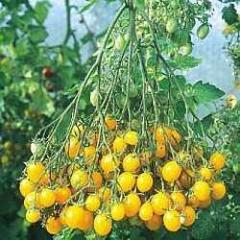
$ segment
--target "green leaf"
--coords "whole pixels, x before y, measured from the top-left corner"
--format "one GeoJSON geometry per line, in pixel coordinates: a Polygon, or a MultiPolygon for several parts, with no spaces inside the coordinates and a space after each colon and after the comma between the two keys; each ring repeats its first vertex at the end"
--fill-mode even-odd
{"type": "Polygon", "coordinates": [[[48,9],[49,3],[46,1],[41,1],[43,2],[38,2],[35,7],[35,18],[39,23],[43,24],[48,15],[48,9]]]}
{"type": "Polygon", "coordinates": [[[36,26],[31,26],[29,30],[29,36],[31,41],[35,43],[39,43],[44,41],[48,35],[48,34],[45,29],[44,27],[36,26]]]}
{"type": "Polygon", "coordinates": [[[54,103],[50,97],[49,98],[48,94],[45,89],[41,88],[42,89],[39,89],[33,94],[32,101],[31,105],[30,105],[33,110],[37,112],[45,115],[50,117],[54,112],[55,110],[54,103]]]}
{"type": "Polygon", "coordinates": [[[143,0],[135,0],[135,4],[137,9],[142,10],[144,10],[145,5],[145,1],[143,0]]]}
{"type": "Polygon", "coordinates": [[[234,23],[238,22],[238,15],[236,10],[234,4],[230,4],[229,6],[223,8],[222,11],[222,16],[226,23],[230,25],[234,24],[234,23]]]}
{"type": "Polygon", "coordinates": [[[3,45],[7,44],[5,45],[12,43],[14,40],[15,36],[15,32],[13,28],[7,27],[1,27],[0,30],[0,44],[5,44],[3,45]]]}
{"type": "Polygon", "coordinates": [[[199,59],[197,59],[192,56],[185,56],[179,55],[171,62],[170,63],[173,68],[181,70],[185,70],[196,67],[197,66],[201,63],[201,60],[199,59]]]}
{"type": "Polygon", "coordinates": [[[210,102],[216,100],[224,95],[225,93],[221,90],[215,86],[208,83],[203,83],[202,81],[198,81],[193,87],[194,95],[194,99],[199,103],[197,104],[210,102]]]}
{"type": "Polygon", "coordinates": [[[96,3],[96,0],[91,0],[85,4],[80,10],[79,13],[82,13],[86,11],[96,3]]]}

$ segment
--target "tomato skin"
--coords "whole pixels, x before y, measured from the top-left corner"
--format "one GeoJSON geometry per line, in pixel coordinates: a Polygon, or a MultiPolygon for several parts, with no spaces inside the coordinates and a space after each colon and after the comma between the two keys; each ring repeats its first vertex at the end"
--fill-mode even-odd
{"type": "Polygon", "coordinates": [[[180,211],[184,209],[187,201],[186,202],[186,198],[184,194],[180,192],[172,192],[170,196],[173,202],[173,205],[176,210],[180,211]]]}
{"type": "Polygon", "coordinates": [[[40,208],[42,207],[40,201],[40,194],[37,192],[34,191],[32,192],[27,195],[26,196],[24,200],[24,205],[26,209],[33,208],[41,209],[40,208]]]}
{"type": "Polygon", "coordinates": [[[206,24],[202,24],[197,30],[197,34],[198,38],[202,40],[206,38],[209,32],[209,26],[206,24]]]}
{"type": "Polygon", "coordinates": [[[23,197],[25,197],[30,193],[34,191],[35,187],[35,185],[30,181],[26,178],[22,179],[24,180],[21,180],[19,187],[20,192],[23,197]]]}
{"type": "Polygon", "coordinates": [[[177,21],[174,19],[169,19],[167,22],[166,27],[166,31],[171,34],[175,32],[177,28],[177,21]]]}
{"type": "Polygon", "coordinates": [[[95,217],[94,222],[94,229],[97,234],[97,235],[101,236],[105,236],[109,234],[111,232],[112,228],[112,220],[104,214],[102,213],[103,214],[99,214],[95,217]]]}
{"type": "Polygon", "coordinates": [[[157,231],[162,225],[162,217],[158,215],[154,214],[153,214],[152,218],[149,220],[145,222],[146,227],[151,231],[157,231]]]}
{"type": "Polygon", "coordinates": [[[104,186],[100,188],[99,191],[99,195],[102,201],[104,202],[108,202],[110,199],[112,195],[111,189],[107,187],[104,187],[104,186]]]}
{"type": "Polygon", "coordinates": [[[125,211],[124,204],[122,203],[118,203],[114,204],[111,208],[111,216],[113,220],[117,221],[121,221],[125,216],[125,211]]]}
{"type": "Polygon", "coordinates": [[[210,158],[210,163],[216,171],[217,171],[221,170],[224,167],[225,163],[225,156],[222,154],[218,152],[216,152],[212,154],[210,158]]]}
{"type": "Polygon", "coordinates": [[[43,175],[44,175],[45,171],[45,169],[44,165],[40,162],[35,162],[37,163],[31,163],[27,165],[27,169],[26,170],[27,172],[27,176],[30,181],[34,183],[38,183],[43,175]]]}
{"type": "Polygon", "coordinates": [[[71,137],[67,142],[65,146],[65,152],[67,156],[71,159],[73,159],[77,157],[81,150],[81,146],[80,142],[77,138],[73,137],[71,137]]]}
{"type": "Polygon", "coordinates": [[[28,211],[27,209],[26,216],[26,220],[30,223],[35,223],[39,221],[41,217],[41,214],[39,210],[37,209],[29,209],[28,211]]]}
{"type": "Polygon", "coordinates": [[[50,189],[45,188],[40,192],[39,199],[40,197],[40,202],[42,206],[48,208],[46,207],[50,207],[53,206],[56,200],[56,196],[54,191],[50,189]]]}
{"type": "Polygon", "coordinates": [[[103,156],[100,162],[100,165],[102,169],[105,173],[109,173],[114,171],[119,165],[119,162],[117,158],[111,154],[108,154],[103,156]]]}
{"type": "Polygon", "coordinates": [[[138,176],[137,181],[137,187],[139,191],[143,193],[143,192],[147,192],[152,189],[153,183],[153,179],[150,173],[144,172],[145,173],[142,173],[138,176]]]}
{"type": "Polygon", "coordinates": [[[122,173],[121,173],[117,179],[117,180],[119,187],[120,191],[127,192],[131,191],[135,185],[136,181],[136,180],[133,174],[129,172],[124,172],[122,173]]]}
{"type": "Polygon", "coordinates": [[[105,120],[105,124],[106,126],[109,130],[113,130],[116,129],[117,125],[117,121],[113,118],[110,116],[106,116],[105,120]]]}
{"type": "Polygon", "coordinates": [[[51,68],[49,67],[44,67],[42,71],[42,75],[46,78],[51,78],[53,76],[53,72],[51,68]]]}
{"type": "Polygon", "coordinates": [[[113,142],[113,151],[116,153],[120,153],[124,152],[127,146],[125,142],[123,137],[116,137],[113,142]]]}
{"type": "Polygon", "coordinates": [[[224,183],[222,182],[216,182],[212,184],[212,191],[211,195],[214,200],[221,200],[226,194],[226,188],[224,183]]]}
{"type": "Polygon", "coordinates": [[[70,179],[71,186],[75,189],[79,189],[87,185],[89,180],[88,174],[83,170],[79,170],[81,169],[74,171],[70,179]]]}
{"type": "Polygon", "coordinates": [[[207,182],[203,181],[197,181],[193,186],[193,191],[195,196],[201,201],[206,201],[209,197],[210,199],[210,188],[207,182]]]}
{"type": "Polygon", "coordinates": [[[70,228],[74,229],[79,227],[79,225],[84,218],[84,212],[85,214],[83,207],[82,207],[78,205],[73,205],[68,207],[65,213],[65,217],[66,225],[70,228]]]}
{"type": "Polygon", "coordinates": [[[163,179],[168,182],[173,182],[177,180],[180,176],[182,171],[182,167],[175,161],[174,160],[170,161],[163,166],[162,173],[163,179]]]}
{"type": "Polygon", "coordinates": [[[46,226],[45,226],[48,233],[52,234],[50,235],[55,235],[61,231],[62,227],[62,226],[61,222],[59,218],[49,217],[46,222],[46,226]]]}
{"type": "Polygon", "coordinates": [[[85,202],[85,205],[86,209],[92,212],[94,212],[98,210],[101,204],[101,200],[100,200],[99,196],[95,195],[96,194],[92,194],[88,196],[85,202]]]}
{"type": "Polygon", "coordinates": [[[125,143],[133,146],[136,146],[138,142],[138,133],[134,131],[129,131],[124,135],[124,139],[125,143]]]}
{"type": "Polygon", "coordinates": [[[152,206],[150,202],[145,202],[147,203],[142,204],[141,208],[140,206],[139,215],[140,219],[144,221],[149,221],[153,216],[153,210],[152,206]]]}
{"type": "Polygon", "coordinates": [[[140,166],[140,161],[136,154],[131,153],[129,154],[123,159],[123,163],[122,163],[124,171],[129,172],[136,172],[140,166]]]}
{"type": "Polygon", "coordinates": [[[81,219],[83,220],[79,222],[78,228],[83,231],[86,231],[90,229],[91,227],[92,229],[94,218],[93,220],[93,216],[92,212],[85,210],[84,211],[84,219],[81,219]]]}
{"type": "Polygon", "coordinates": [[[186,206],[183,211],[183,215],[185,219],[184,220],[183,225],[188,227],[189,226],[190,226],[195,222],[196,216],[195,210],[190,206],[186,206]]]}
{"type": "Polygon", "coordinates": [[[65,204],[67,200],[71,197],[72,194],[70,188],[66,187],[59,187],[55,189],[55,192],[56,202],[60,204],[65,204]]]}
{"type": "Polygon", "coordinates": [[[170,205],[171,204],[170,199],[166,193],[160,192],[152,196],[151,203],[154,213],[158,215],[163,215],[166,211],[167,210],[169,209],[170,205]]]}
{"type": "Polygon", "coordinates": [[[176,232],[181,228],[180,215],[178,211],[174,210],[169,210],[164,214],[163,219],[163,221],[164,225],[168,231],[172,232],[176,232]]]}
{"type": "Polygon", "coordinates": [[[207,181],[211,180],[212,176],[212,173],[210,169],[206,167],[202,167],[199,172],[203,180],[207,181]]]}
{"type": "Polygon", "coordinates": [[[124,201],[125,215],[128,217],[132,217],[136,215],[139,211],[141,205],[141,201],[139,197],[136,193],[129,193],[126,197],[124,201]]]}

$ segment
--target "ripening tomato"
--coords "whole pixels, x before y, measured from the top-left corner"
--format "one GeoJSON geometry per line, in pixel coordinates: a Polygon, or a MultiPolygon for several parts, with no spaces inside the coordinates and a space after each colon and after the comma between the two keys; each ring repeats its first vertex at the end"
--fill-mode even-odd
{"type": "Polygon", "coordinates": [[[25,197],[24,201],[24,205],[26,209],[32,208],[36,208],[38,209],[42,207],[40,201],[40,196],[39,196],[40,194],[34,191],[30,193],[25,197]]]}
{"type": "Polygon", "coordinates": [[[117,125],[117,121],[113,118],[110,116],[106,116],[105,120],[105,124],[106,126],[109,130],[113,130],[116,129],[117,125]]]}
{"type": "Polygon", "coordinates": [[[101,202],[100,197],[95,194],[92,194],[88,196],[85,202],[85,205],[86,209],[92,212],[94,212],[98,210],[100,206],[101,202]]]}
{"type": "Polygon", "coordinates": [[[42,75],[46,78],[51,78],[53,76],[53,72],[51,68],[49,67],[44,67],[42,70],[42,75]]]}
{"type": "Polygon", "coordinates": [[[199,171],[200,174],[203,180],[207,181],[211,180],[212,176],[212,173],[210,169],[206,167],[202,167],[199,171]]]}
{"type": "Polygon", "coordinates": [[[120,221],[124,218],[125,214],[125,210],[124,205],[123,203],[114,203],[116,204],[112,205],[111,210],[111,215],[112,219],[116,221],[120,221]]]}
{"type": "Polygon", "coordinates": [[[156,145],[156,149],[155,153],[156,157],[160,158],[164,158],[165,157],[167,153],[165,144],[161,144],[157,143],[156,145]]]}
{"type": "Polygon", "coordinates": [[[210,158],[210,163],[216,171],[217,171],[221,170],[224,167],[225,163],[225,156],[222,154],[218,152],[216,152],[212,154],[210,158]]]}
{"type": "Polygon", "coordinates": [[[71,186],[76,189],[82,188],[83,187],[87,185],[89,180],[88,177],[88,173],[83,170],[79,170],[81,169],[74,171],[70,179],[71,186]]]}
{"type": "Polygon", "coordinates": [[[163,219],[163,221],[164,225],[168,231],[172,232],[176,232],[177,231],[181,228],[180,213],[178,211],[174,210],[169,210],[164,214],[163,219]]]}
{"type": "Polygon", "coordinates": [[[132,173],[128,172],[124,172],[122,173],[121,173],[117,179],[117,182],[120,190],[124,192],[127,192],[132,190],[135,185],[136,180],[134,175],[132,173]]]}
{"type": "Polygon", "coordinates": [[[193,192],[196,197],[201,201],[203,201],[207,200],[210,196],[210,188],[208,183],[204,181],[197,181],[193,186],[193,192]]]}
{"type": "Polygon", "coordinates": [[[44,188],[40,193],[39,197],[41,205],[44,207],[49,207],[53,206],[56,200],[56,196],[54,191],[50,189],[46,188],[44,188]]]}
{"type": "Polygon", "coordinates": [[[26,220],[30,223],[35,223],[39,221],[41,217],[41,214],[39,210],[37,209],[28,209],[26,213],[26,220]]]}
{"type": "Polygon", "coordinates": [[[45,173],[45,169],[44,165],[40,162],[35,162],[37,163],[29,163],[27,166],[26,172],[27,170],[27,176],[30,181],[34,183],[38,183],[41,178],[44,174],[45,173]]]}
{"type": "Polygon", "coordinates": [[[173,206],[176,210],[180,211],[184,209],[186,204],[186,199],[185,195],[181,192],[172,192],[170,196],[173,202],[173,206]]]}
{"type": "Polygon", "coordinates": [[[152,176],[149,172],[145,172],[143,173],[142,173],[138,176],[137,181],[137,187],[140,192],[146,192],[150,190],[152,188],[153,184],[153,180],[152,176]]]}
{"type": "Polygon", "coordinates": [[[120,137],[116,137],[113,142],[113,151],[116,153],[123,153],[125,150],[127,146],[125,142],[123,137],[119,136],[120,137]]]}
{"type": "Polygon", "coordinates": [[[83,231],[86,231],[92,228],[94,219],[93,217],[93,213],[89,211],[85,210],[84,211],[84,219],[83,217],[82,221],[79,222],[78,228],[83,231]]]}
{"type": "Polygon", "coordinates": [[[119,161],[116,157],[111,154],[108,154],[103,156],[100,162],[100,165],[102,169],[105,173],[108,173],[114,171],[119,165],[119,161]]]}
{"type": "Polygon", "coordinates": [[[24,180],[21,180],[19,187],[20,192],[23,197],[25,197],[30,193],[34,191],[35,187],[35,185],[30,181],[26,178],[22,179],[24,180]]]}
{"type": "Polygon", "coordinates": [[[170,199],[167,194],[163,192],[160,192],[152,196],[151,203],[154,213],[158,215],[163,215],[170,207],[170,203],[171,205],[170,199]]]}
{"type": "Polygon", "coordinates": [[[139,211],[141,205],[141,201],[139,197],[136,193],[131,193],[127,195],[124,201],[125,215],[128,217],[132,217],[136,215],[139,211]]]}
{"type": "Polygon", "coordinates": [[[127,155],[126,154],[125,158],[124,158],[122,163],[124,171],[129,172],[136,172],[140,166],[140,161],[137,155],[133,153],[131,153],[127,155]]]}
{"type": "Polygon", "coordinates": [[[101,187],[99,190],[99,194],[101,199],[102,199],[103,202],[106,202],[110,200],[112,193],[110,188],[106,187],[101,187]]]}
{"type": "Polygon", "coordinates": [[[105,236],[107,235],[111,232],[112,228],[112,222],[111,218],[110,218],[104,214],[103,213],[96,215],[96,216],[94,220],[94,229],[97,234],[97,235],[101,236],[105,236]]]}
{"type": "Polygon", "coordinates": [[[68,207],[65,213],[65,221],[68,227],[73,229],[78,228],[79,224],[83,221],[84,221],[84,212],[85,214],[83,207],[82,207],[78,205],[73,205],[68,207]]]}
{"type": "Polygon", "coordinates": [[[55,189],[55,193],[56,201],[57,203],[62,204],[66,203],[66,201],[70,198],[72,193],[71,192],[70,188],[68,187],[59,187],[55,189]]]}
{"type": "Polygon", "coordinates": [[[93,146],[87,146],[89,147],[85,147],[83,150],[83,156],[86,164],[91,165],[94,161],[96,154],[96,148],[93,146]]]}
{"type": "Polygon", "coordinates": [[[71,137],[67,142],[65,146],[65,152],[67,156],[71,159],[73,159],[77,157],[80,152],[81,148],[81,146],[80,142],[77,138],[71,137]]]}
{"type": "Polygon", "coordinates": [[[98,172],[94,171],[96,172],[91,173],[93,174],[91,175],[94,186],[95,187],[98,189],[102,186],[103,179],[102,175],[98,172]]]}
{"type": "Polygon", "coordinates": [[[150,202],[145,202],[145,203],[141,205],[139,212],[139,216],[141,220],[146,221],[150,220],[153,216],[153,210],[152,206],[150,202]]]}
{"type": "Polygon", "coordinates": [[[196,217],[195,209],[194,211],[193,207],[189,206],[186,206],[183,210],[182,215],[183,213],[184,219],[183,225],[189,227],[187,226],[191,226],[195,221],[196,217]]]}
{"type": "Polygon", "coordinates": [[[162,172],[162,176],[165,181],[169,182],[173,182],[177,180],[180,176],[181,175],[182,167],[175,161],[174,160],[167,162],[163,167],[162,172]]]}
{"type": "Polygon", "coordinates": [[[226,192],[226,188],[224,183],[222,182],[216,182],[212,184],[212,193],[211,195],[214,200],[219,200],[223,198],[225,196],[226,192]]]}
{"type": "Polygon", "coordinates": [[[59,218],[49,217],[46,222],[46,226],[45,224],[46,229],[49,234],[54,235],[58,234],[62,229],[62,225],[60,220],[59,218]]]}
{"type": "Polygon", "coordinates": [[[124,136],[124,142],[127,144],[134,146],[136,146],[138,142],[138,133],[134,131],[128,131],[124,136]]]}
{"type": "Polygon", "coordinates": [[[158,215],[154,214],[153,214],[152,218],[149,220],[145,222],[146,227],[151,231],[157,231],[162,225],[162,217],[158,215]]]}

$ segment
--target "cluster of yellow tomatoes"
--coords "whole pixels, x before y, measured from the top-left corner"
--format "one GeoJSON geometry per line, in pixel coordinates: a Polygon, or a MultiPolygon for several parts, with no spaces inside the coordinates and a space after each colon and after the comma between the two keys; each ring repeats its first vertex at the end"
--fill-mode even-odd
{"type": "Polygon", "coordinates": [[[93,137],[86,133],[85,138],[89,140],[89,145],[84,145],[82,139],[84,135],[84,125],[75,124],[71,132],[71,136],[65,144],[64,154],[67,163],[59,169],[55,169],[46,161],[41,162],[36,160],[27,163],[24,177],[20,183],[20,192],[25,197],[24,204],[26,210],[26,218],[31,224],[41,220],[47,231],[51,234],[57,234],[64,228],[79,229],[85,232],[94,231],[97,235],[105,236],[111,233],[113,222],[126,221],[136,224],[145,225],[150,231],[155,231],[164,226],[168,231],[175,232],[181,228],[191,226],[195,221],[198,209],[208,208],[212,200],[220,200],[226,195],[226,189],[224,183],[218,180],[218,176],[225,164],[225,156],[221,153],[216,151],[206,158],[202,148],[194,146],[186,151],[183,146],[185,142],[178,130],[165,126],[159,126],[150,130],[153,141],[153,146],[146,149],[141,144],[141,135],[135,130],[120,131],[116,119],[106,116],[105,123],[106,136],[103,141],[96,133],[93,137]],[[101,143],[108,141],[107,147],[101,143]]]}

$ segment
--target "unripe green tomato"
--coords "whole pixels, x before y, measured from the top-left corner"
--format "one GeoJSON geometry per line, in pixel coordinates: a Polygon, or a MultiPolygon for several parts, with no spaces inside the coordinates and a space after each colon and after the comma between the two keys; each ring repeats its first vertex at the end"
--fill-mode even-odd
{"type": "Polygon", "coordinates": [[[131,84],[129,88],[129,96],[130,98],[134,98],[138,95],[138,91],[136,86],[134,85],[136,84],[131,84]]]}
{"type": "Polygon", "coordinates": [[[123,50],[125,46],[126,42],[123,36],[121,35],[119,35],[115,40],[115,44],[114,45],[115,49],[119,50],[123,50]]]}
{"type": "Polygon", "coordinates": [[[116,99],[116,104],[117,102],[118,107],[122,109],[124,107],[126,99],[126,96],[125,96],[121,94],[122,95],[118,95],[116,99]]]}
{"type": "Polygon", "coordinates": [[[186,44],[180,47],[179,49],[179,53],[184,56],[186,56],[192,53],[192,44],[190,43],[186,43],[186,44]]]}
{"type": "Polygon", "coordinates": [[[97,106],[98,98],[98,92],[96,88],[95,90],[93,90],[90,94],[90,100],[91,104],[95,107],[97,106]]]}
{"type": "Polygon", "coordinates": [[[177,21],[175,19],[171,19],[167,21],[166,27],[166,31],[171,34],[175,32],[177,28],[177,21]]]}
{"type": "Polygon", "coordinates": [[[209,32],[209,26],[206,24],[202,24],[197,30],[197,34],[198,38],[202,40],[207,37],[207,36],[209,32]]]}

